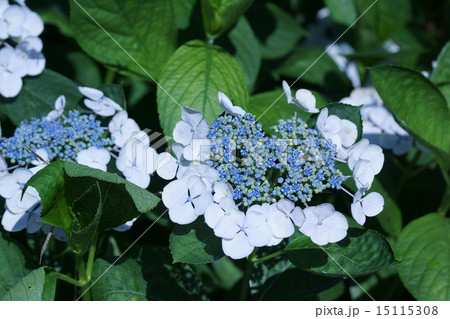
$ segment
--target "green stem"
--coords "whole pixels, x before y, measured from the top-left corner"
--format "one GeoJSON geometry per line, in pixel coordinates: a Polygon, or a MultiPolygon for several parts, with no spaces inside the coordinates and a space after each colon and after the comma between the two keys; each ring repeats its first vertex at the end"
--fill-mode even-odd
{"type": "Polygon", "coordinates": [[[113,84],[116,73],[117,72],[113,70],[108,68],[106,72],[104,80],[104,84],[107,85],[113,84]]]}
{"type": "Polygon", "coordinates": [[[89,282],[87,278],[87,273],[85,263],[82,255],[76,255],[76,261],[79,278],[80,283],[82,283],[81,288],[82,288],[83,296],[83,300],[85,301],[89,301],[90,299],[90,293],[88,290],[86,293],[87,284],[88,286],[89,282]]]}
{"type": "Polygon", "coordinates": [[[281,255],[285,254],[286,252],[285,250],[281,250],[276,252],[260,258],[253,257],[252,262],[262,262],[278,256],[281,255]]]}
{"type": "Polygon", "coordinates": [[[89,251],[86,267],[86,275],[87,283],[89,283],[91,279],[93,266],[95,258],[95,255],[98,238],[98,232],[94,237],[92,241],[90,246],[89,251]]]}
{"type": "Polygon", "coordinates": [[[246,267],[243,279],[242,280],[242,285],[240,293],[239,300],[243,301],[247,299],[247,297],[249,289],[249,283],[253,268],[253,261],[252,261],[255,257],[257,249],[255,249],[252,253],[247,259],[246,267]]]}
{"type": "Polygon", "coordinates": [[[57,279],[59,279],[67,282],[77,287],[83,287],[84,283],[83,283],[80,281],[78,281],[68,276],[58,272],[54,273],[56,274],[57,279]]]}

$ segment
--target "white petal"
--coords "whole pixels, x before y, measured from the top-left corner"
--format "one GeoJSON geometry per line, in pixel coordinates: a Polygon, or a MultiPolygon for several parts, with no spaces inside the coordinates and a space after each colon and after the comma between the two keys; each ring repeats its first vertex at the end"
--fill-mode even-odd
{"type": "Polygon", "coordinates": [[[250,245],[257,247],[261,247],[267,245],[270,241],[273,236],[272,230],[266,222],[263,222],[260,227],[254,228],[248,228],[244,231],[247,235],[250,245]]]}
{"type": "Polygon", "coordinates": [[[192,126],[187,123],[184,121],[179,121],[175,126],[175,127],[173,131],[173,137],[175,141],[175,142],[180,143],[185,146],[189,145],[191,143],[193,136],[192,126]]]}
{"type": "Polygon", "coordinates": [[[0,75],[0,94],[7,98],[9,98],[14,97],[18,95],[22,87],[23,83],[21,77],[14,75],[16,74],[11,74],[4,72],[0,75]]]}
{"type": "Polygon", "coordinates": [[[356,140],[358,134],[356,125],[352,122],[345,119],[341,120],[341,129],[339,133],[340,136],[342,141],[342,145],[347,148],[354,144],[356,140]]]}
{"type": "Polygon", "coordinates": [[[241,259],[249,256],[252,252],[254,248],[248,241],[247,236],[242,232],[238,233],[233,239],[229,240],[225,239],[222,239],[222,248],[225,254],[233,259],[241,259]]]}
{"type": "Polygon", "coordinates": [[[362,155],[361,158],[362,159],[370,161],[374,174],[378,174],[380,172],[384,162],[384,157],[383,153],[382,148],[377,145],[370,144],[367,148],[362,155]]]}
{"type": "Polygon", "coordinates": [[[335,211],[333,205],[332,205],[328,203],[324,203],[314,207],[314,213],[317,217],[319,221],[319,222],[333,215],[335,211]]]}
{"type": "Polygon", "coordinates": [[[142,188],[146,188],[149,186],[150,182],[150,176],[144,172],[139,171],[136,169],[130,169],[128,172],[130,173],[125,175],[126,176],[126,180],[142,188]]]}
{"type": "Polygon", "coordinates": [[[290,87],[286,81],[282,81],[283,90],[287,98],[287,103],[292,103],[292,99],[293,100],[291,91],[290,87]]]}
{"type": "Polygon", "coordinates": [[[27,13],[25,22],[23,26],[28,32],[26,32],[32,36],[36,36],[40,35],[43,31],[44,29],[44,25],[43,21],[39,15],[37,13],[27,9],[26,11],[27,13]]]}
{"type": "Polygon", "coordinates": [[[215,227],[214,228],[214,232],[217,237],[225,238],[227,239],[231,239],[235,237],[236,235],[240,230],[240,226],[234,222],[233,221],[230,216],[233,216],[231,215],[229,216],[225,216],[219,220],[215,227]]]}
{"type": "Polygon", "coordinates": [[[246,114],[246,113],[242,108],[238,106],[234,106],[230,99],[222,92],[219,91],[218,95],[218,99],[219,103],[224,111],[232,115],[237,116],[242,116],[246,114]]]}
{"type": "Polygon", "coordinates": [[[207,121],[206,120],[202,120],[196,127],[193,136],[193,138],[200,139],[206,138],[209,132],[209,125],[207,121]]]}
{"type": "Polygon", "coordinates": [[[18,168],[14,170],[13,174],[19,184],[24,184],[31,178],[33,174],[27,169],[23,168],[18,168]]]}
{"type": "Polygon", "coordinates": [[[187,183],[183,180],[175,180],[170,183],[164,187],[162,194],[162,200],[165,206],[169,208],[175,206],[179,206],[183,203],[185,203],[188,197],[188,190],[187,183]]]}
{"type": "Polygon", "coordinates": [[[27,226],[28,218],[28,213],[16,214],[11,213],[10,211],[6,210],[2,218],[2,224],[5,230],[11,232],[16,232],[22,230],[27,226]]]}
{"type": "Polygon", "coordinates": [[[362,207],[363,211],[366,216],[371,217],[378,215],[383,209],[384,205],[384,199],[379,193],[373,192],[363,198],[362,203],[362,207]]]}
{"type": "Polygon", "coordinates": [[[328,108],[324,107],[326,108],[322,108],[317,119],[316,124],[316,129],[323,135],[325,128],[325,124],[327,120],[328,116],[328,108]]]}
{"type": "Polygon", "coordinates": [[[320,111],[315,107],[316,105],[316,100],[315,96],[311,93],[311,91],[305,89],[301,89],[296,91],[296,98],[299,103],[300,103],[300,107],[304,110],[311,113],[317,113],[320,111]]]}
{"type": "Polygon", "coordinates": [[[206,208],[204,216],[206,224],[211,228],[214,229],[219,221],[225,214],[224,210],[217,204],[213,203],[214,204],[211,204],[206,208]]]}
{"type": "Polygon", "coordinates": [[[3,175],[0,179],[0,195],[6,199],[12,197],[20,188],[17,182],[17,181],[16,177],[12,174],[7,173],[9,174],[3,175]]]}
{"type": "Polygon", "coordinates": [[[156,170],[158,175],[162,178],[166,180],[170,180],[174,178],[175,177],[178,166],[178,165],[174,157],[170,154],[166,152],[165,152],[158,154],[157,160],[157,168],[156,170]]]}
{"type": "Polygon", "coordinates": [[[103,104],[109,107],[114,109],[114,114],[115,112],[116,111],[121,111],[123,110],[121,106],[118,103],[111,99],[107,97],[104,97],[103,100],[103,104]]]}
{"type": "Polygon", "coordinates": [[[269,216],[267,222],[269,225],[273,233],[273,235],[279,238],[287,238],[291,236],[294,232],[294,227],[290,218],[285,214],[279,211],[273,211],[269,216]]]}
{"type": "Polygon", "coordinates": [[[188,202],[183,204],[178,206],[178,205],[174,206],[169,209],[169,216],[172,222],[182,225],[188,224],[191,223],[197,219],[198,215],[196,215],[193,207],[191,203],[189,202],[188,202]]]}
{"type": "Polygon", "coordinates": [[[308,207],[303,210],[303,211],[305,215],[305,220],[299,230],[304,234],[308,236],[311,236],[315,231],[317,227],[317,225],[319,221],[317,217],[314,213],[314,208],[312,207],[308,207]]]}
{"type": "Polygon", "coordinates": [[[300,228],[303,224],[305,220],[305,216],[302,210],[298,207],[297,207],[291,212],[290,216],[295,225],[300,228]]]}
{"type": "Polygon", "coordinates": [[[281,199],[276,203],[276,207],[282,212],[287,215],[288,215],[294,210],[295,206],[295,204],[291,201],[287,199],[281,199]]]}
{"type": "Polygon", "coordinates": [[[360,202],[356,202],[351,204],[351,210],[352,216],[359,225],[364,225],[364,224],[366,220],[366,216],[364,215],[362,207],[360,202]]]}
{"type": "Polygon", "coordinates": [[[182,107],[181,110],[181,119],[192,127],[195,127],[199,125],[203,118],[203,114],[199,111],[188,107],[182,107]]]}
{"type": "Polygon", "coordinates": [[[234,193],[232,187],[227,183],[223,182],[219,182],[215,184],[213,188],[215,193],[214,196],[214,200],[215,202],[219,202],[222,198],[227,197],[228,197],[232,198],[234,193]]]}
{"type": "Polygon", "coordinates": [[[97,89],[86,87],[78,87],[80,93],[92,100],[97,101],[101,99],[104,95],[105,94],[101,91],[97,89]]]}
{"type": "Polygon", "coordinates": [[[335,212],[334,214],[325,220],[322,224],[322,225],[328,227],[330,236],[329,241],[333,243],[341,240],[346,236],[348,227],[348,223],[344,215],[339,212],[335,212]]]}
{"type": "Polygon", "coordinates": [[[330,238],[330,234],[328,228],[324,226],[320,225],[318,225],[316,229],[312,235],[310,237],[312,241],[313,242],[318,245],[325,245],[329,243],[330,238]]]}
{"type": "Polygon", "coordinates": [[[338,134],[341,129],[341,119],[338,117],[334,115],[330,115],[327,119],[324,126],[326,131],[332,134],[338,134]]]}
{"type": "Polygon", "coordinates": [[[205,211],[209,205],[210,206],[213,202],[213,198],[211,193],[204,193],[198,197],[193,199],[192,202],[194,204],[195,212],[196,215],[201,215],[205,213],[205,211]]]}

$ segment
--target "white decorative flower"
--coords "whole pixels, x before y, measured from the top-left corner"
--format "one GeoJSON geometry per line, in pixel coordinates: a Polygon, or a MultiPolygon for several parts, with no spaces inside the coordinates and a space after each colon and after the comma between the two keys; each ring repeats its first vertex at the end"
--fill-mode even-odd
{"type": "Polygon", "coordinates": [[[219,222],[214,229],[215,235],[222,238],[222,247],[225,254],[234,259],[239,259],[247,257],[253,251],[254,247],[261,247],[267,245],[270,241],[273,235],[269,226],[266,222],[264,215],[253,211],[248,211],[245,215],[243,212],[234,210],[227,218],[221,218],[219,222]]]}
{"type": "Polygon", "coordinates": [[[150,139],[144,130],[133,134],[128,140],[122,148],[116,161],[116,166],[123,174],[127,180],[143,188],[147,188],[150,182],[150,174],[154,172],[154,163],[157,156],[156,152],[153,148],[149,147],[150,139]]]}
{"type": "Polygon", "coordinates": [[[355,220],[358,224],[362,225],[366,222],[366,217],[372,217],[377,215],[383,210],[384,204],[384,198],[378,193],[374,192],[370,193],[363,198],[362,197],[363,193],[359,190],[354,196],[353,202],[351,205],[351,209],[352,215],[355,220]]]}
{"type": "Polygon", "coordinates": [[[197,177],[193,176],[187,180],[183,179],[173,181],[164,187],[162,195],[162,200],[164,204],[169,210],[169,216],[172,221],[179,224],[188,224],[196,220],[198,216],[204,214],[208,206],[213,203],[213,199],[211,193],[207,191],[203,182],[197,177]]]}
{"type": "Polygon", "coordinates": [[[81,151],[77,153],[77,163],[88,166],[92,168],[98,169],[103,171],[107,171],[107,165],[111,158],[110,152],[103,148],[99,148],[92,146],[87,149],[81,151]]]}
{"type": "Polygon", "coordinates": [[[2,217],[2,221],[1,222],[4,229],[9,232],[15,232],[20,231],[27,227],[29,216],[28,212],[23,212],[19,214],[16,214],[11,212],[7,209],[4,213],[2,217]]]}
{"type": "Polygon", "coordinates": [[[316,99],[313,94],[309,90],[303,89],[297,90],[294,99],[292,96],[290,87],[286,81],[282,82],[284,92],[287,98],[287,102],[294,104],[301,108],[303,110],[309,113],[317,113],[320,111],[316,107],[316,99]]]}
{"type": "Polygon", "coordinates": [[[184,148],[182,144],[176,143],[172,145],[172,150],[175,155],[175,157],[170,154],[171,153],[164,152],[157,155],[156,161],[155,165],[156,165],[155,169],[158,175],[162,178],[167,180],[171,180],[176,176],[177,178],[181,178],[185,171],[189,166],[189,161],[186,160],[183,155],[183,150],[184,148]]]}
{"type": "Polygon", "coordinates": [[[367,139],[363,139],[357,143],[350,148],[348,152],[349,155],[348,160],[348,164],[349,168],[354,172],[356,164],[359,160],[364,160],[370,162],[374,175],[378,174],[380,172],[384,162],[384,155],[382,149],[378,145],[370,144],[367,139]]]}
{"type": "Polygon", "coordinates": [[[48,113],[47,118],[48,121],[56,120],[57,119],[63,114],[66,102],[65,96],[63,95],[61,95],[56,99],[54,107],[55,109],[48,113]]]}
{"type": "Polygon", "coordinates": [[[209,130],[209,126],[208,122],[204,119],[202,113],[194,109],[186,107],[181,107],[181,116],[182,120],[177,123],[173,131],[173,137],[176,143],[180,143],[185,146],[190,145],[193,139],[202,139],[207,137],[209,130]]]}
{"type": "Polygon", "coordinates": [[[32,187],[28,187],[22,197],[22,190],[27,181],[30,179],[33,174],[30,170],[23,168],[17,168],[10,174],[3,175],[0,179],[0,195],[6,199],[6,203],[7,209],[11,212],[15,214],[20,214],[28,210],[40,200],[38,192],[32,187]]]}
{"type": "Polygon", "coordinates": [[[346,218],[339,212],[335,211],[334,207],[331,204],[326,203],[316,206],[311,206],[304,209],[303,212],[305,216],[305,221],[299,230],[304,234],[310,237],[312,241],[318,245],[324,245],[342,240],[347,235],[348,224],[346,218]]]}
{"type": "Polygon", "coordinates": [[[201,164],[191,163],[189,167],[186,169],[181,177],[183,179],[187,179],[193,176],[198,177],[205,185],[207,191],[211,192],[212,186],[218,179],[220,175],[217,170],[213,168],[206,164],[201,164]]]}
{"type": "Polygon", "coordinates": [[[227,197],[233,199],[234,192],[232,187],[230,184],[223,182],[218,182],[213,185],[214,194],[214,200],[217,204],[223,198],[227,197]]]}
{"type": "Polygon", "coordinates": [[[233,199],[229,197],[224,197],[220,199],[219,203],[213,203],[206,208],[204,215],[206,224],[211,228],[214,229],[222,218],[231,214],[231,212],[238,209],[233,199]]]}
{"type": "Polygon", "coordinates": [[[24,76],[28,73],[28,66],[26,61],[16,55],[14,49],[10,47],[5,47],[0,50],[0,94],[7,98],[15,97],[20,91],[23,85],[22,78],[24,76]]]}
{"type": "Polygon", "coordinates": [[[134,133],[141,130],[138,125],[132,118],[128,118],[128,113],[125,111],[119,111],[111,120],[108,127],[115,144],[119,147],[122,147],[132,135],[134,133]]]}
{"type": "Polygon", "coordinates": [[[328,116],[328,108],[325,107],[321,110],[316,123],[316,130],[326,139],[331,139],[332,143],[336,145],[338,151],[342,146],[342,140],[339,134],[342,126],[340,118],[334,115],[328,116]]]}
{"type": "Polygon", "coordinates": [[[43,21],[39,15],[35,12],[31,11],[28,7],[24,6],[25,7],[22,7],[26,14],[25,21],[23,25],[23,29],[22,38],[25,38],[31,36],[36,37],[40,35],[43,31],[44,29],[44,25],[43,21]]]}
{"type": "MultiPolygon", "coordinates": [[[[272,204],[264,203],[261,205],[254,205],[248,208],[247,212],[251,210],[255,212],[263,215],[267,224],[268,224],[271,230],[272,234],[272,236],[270,240],[267,244],[267,246],[273,246],[277,245],[282,241],[284,237],[277,237],[274,233],[274,228],[277,229],[276,227],[272,228],[271,221],[268,220],[271,219],[269,218],[274,219],[273,213],[277,211],[278,210],[276,206],[276,204],[272,204]]],[[[291,223],[289,219],[290,226],[289,227],[287,223],[282,225],[283,226],[288,226],[284,228],[287,228],[292,227],[293,230],[292,221],[291,223]]]]}
{"type": "Polygon", "coordinates": [[[246,113],[241,107],[233,105],[231,101],[224,93],[219,91],[217,96],[219,103],[224,111],[234,116],[242,116],[246,114],[246,113]]]}
{"type": "Polygon", "coordinates": [[[78,87],[79,90],[87,99],[84,100],[84,104],[89,108],[93,110],[97,114],[104,116],[110,116],[114,115],[117,111],[121,111],[122,107],[111,99],[105,96],[103,92],[97,89],[86,87],[78,87]]]}
{"type": "Polygon", "coordinates": [[[16,47],[15,50],[16,55],[23,59],[27,63],[28,71],[27,75],[35,76],[41,74],[45,67],[46,61],[44,56],[41,52],[43,46],[41,38],[35,37],[28,37],[21,40],[16,47]]]}

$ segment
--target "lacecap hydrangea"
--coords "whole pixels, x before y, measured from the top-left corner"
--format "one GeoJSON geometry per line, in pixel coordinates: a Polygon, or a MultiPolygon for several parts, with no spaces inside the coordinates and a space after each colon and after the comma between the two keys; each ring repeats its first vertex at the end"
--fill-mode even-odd
{"type": "MultiPolygon", "coordinates": [[[[17,127],[13,136],[0,139],[0,194],[5,200],[6,204],[2,219],[2,224],[5,230],[13,232],[25,229],[31,234],[42,228],[46,233],[51,229],[50,225],[43,224],[40,218],[40,214],[42,207],[39,195],[33,187],[28,187],[22,198],[22,190],[27,181],[37,172],[53,161],[58,160],[71,161],[107,172],[107,166],[113,158],[116,166],[127,180],[143,188],[148,188],[150,181],[150,176],[155,170],[153,162],[149,163],[145,162],[140,155],[142,152],[156,159],[159,154],[151,147],[147,132],[141,130],[137,124],[120,105],[97,89],[85,87],[79,87],[79,91],[84,95],[83,103],[91,112],[75,110],[66,111],[66,98],[62,95],[56,99],[54,109],[42,118],[22,121],[17,127]],[[135,148],[137,142],[140,148],[135,148]]],[[[65,234],[60,228],[53,229],[53,235],[58,239],[65,240],[65,234]]],[[[119,231],[129,230],[134,220],[115,228],[119,231]]]]}
{"type": "Polygon", "coordinates": [[[293,235],[296,227],[318,245],[324,245],[342,240],[347,235],[348,223],[346,217],[329,203],[310,205],[313,198],[324,191],[343,190],[352,197],[351,213],[357,223],[363,225],[367,216],[375,216],[383,210],[384,198],[378,193],[366,193],[384,163],[384,156],[380,147],[369,143],[366,139],[357,142],[357,127],[353,122],[328,114],[328,108],[317,109],[315,98],[309,90],[298,90],[293,98],[288,83],[282,82],[288,103],[294,104],[296,108],[293,118],[280,120],[270,129],[277,134],[269,137],[253,115],[234,105],[224,93],[218,92],[218,100],[225,112],[210,124],[199,111],[186,107],[181,108],[181,119],[174,128],[173,136],[176,143],[172,145],[173,155],[169,155],[171,164],[166,167],[174,180],[163,188],[162,199],[173,222],[184,225],[193,222],[202,214],[205,222],[221,240],[224,253],[235,260],[251,255],[255,247],[272,246],[293,235]],[[315,129],[310,127],[297,114],[297,107],[310,113],[318,113],[315,129]],[[358,190],[354,195],[341,185],[348,178],[352,178],[358,190]],[[346,163],[352,172],[352,176],[345,176],[337,167],[340,162],[346,163]]]}

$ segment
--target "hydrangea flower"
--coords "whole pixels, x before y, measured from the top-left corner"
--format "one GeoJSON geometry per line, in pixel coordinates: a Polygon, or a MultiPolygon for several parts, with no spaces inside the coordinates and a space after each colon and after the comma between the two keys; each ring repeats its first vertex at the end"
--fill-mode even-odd
{"type": "Polygon", "coordinates": [[[16,54],[14,49],[10,47],[5,47],[0,50],[0,94],[8,98],[15,97],[20,91],[23,85],[22,78],[24,76],[28,73],[28,67],[27,62],[16,54]]]}
{"type": "Polygon", "coordinates": [[[140,130],[140,129],[136,122],[132,119],[128,117],[128,113],[125,111],[120,111],[116,113],[110,122],[108,127],[112,137],[115,145],[119,147],[123,147],[127,140],[131,138],[132,135],[140,130]]]}
{"type": "Polygon", "coordinates": [[[77,153],[77,163],[84,165],[104,171],[108,170],[107,169],[107,165],[111,159],[110,152],[103,148],[99,148],[92,146],[89,148],[81,151],[77,153]]]}
{"type": "Polygon", "coordinates": [[[38,202],[40,201],[39,195],[36,190],[32,187],[28,187],[24,194],[22,196],[22,190],[27,181],[30,179],[33,173],[27,169],[23,168],[17,168],[10,174],[3,175],[0,179],[0,195],[6,199],[6,206],[8,211],[15,214],[21,214],[25,212],[38,202]]]}
{"type": "Polygon", "coordinates": [[[310,237],[312,241],[318,245],[324,245],[337,242],[343,239],[347,235],[348,224],[344,216],[339,212],[335,211],[333,205],[326,203],[320,205],[307,207],[303,211],[305,219],[302,225],[299,229],[302,233],[310,237]]]}
{"type": "Polygon", "coordinates": [[[84,99],[84,104],[89,108],[99,115],[104,116],[110,116],[114,115],[117,111],[121,111],[122,107],[111,99],[105,96],[103,92],[97,89],[86,87],[78,87],[80,93],[84,95],[88,99],[84,99]]]}
{"type": "MultiPolygon", "coordinates": [[[[169,218],[177,224],[189,224],[204,213],[204,220],[218,238],[222,238],[222,248],[225,254],[236,260],[250,255],[255,247],[278,245],[285,238],[292,236],[296,227],[318,245],[337,242],[346,236],[348,225],[346,218],[329,203],[309,206],[315,195],[329,189],[343,189],[340,184],[348,178],[337,169],[336,161],[346,162],[353,171],[355,183],[361,193],[369,188],[374,176],[380,171],[384,158],[381,149],[365,141],[355,144],[357,137],[357,129],[354,123],[333,115],[329,116],[326,107],[318,116],[317,129],[311,129],[301,118],[282,119],[270,129],[276,134],[268,137],[253,115],[236,108],[222,92],[217,96],[226,113],[220,116],[208,126],[207,135],[204,128],[197,132],[201,121],[208,125],[200,112],[185,108],[181,112],[183,119],[174,130],[177,142],[173,150],[178,159],[182,155],[188,165],[182,174],[175,173],[178,167],[174,157],[168,153],[166,177],[177,177],[164,188],[162,194],[163,202],[169,210],[169,218]],[[206,146],[207,153],[196,147],[196,143],[206,146]],[[195,152],[192,156],[186,152],[195,152]]],[[[301,89],[295,100],[311,111],[316,103],[301,89]]],[[[293,102],[294,98],[288,94],[288,101],[293,102]]],[[[355,203],[362,203],[355,194],[355,203]]]]}
{"type": "Polygon", "coordinates": [[[66,102],[65,96],[63,94],[56,99],[54,106],[54,110],[48,113],[47,118],[48,121],[50,121],[58,119],[63,113],[65,108],[66,102]]]}
{"type": "Polygon", "coordinates": [[[363,192],[359,191],[354,195],[353,202],[351,205],[351,212],[353,217],[358,224],[362,225],[366,222],[366,217],[373,217],[379,214],[383,209],[384,203],[384,199],[379,193],[373,192],[369,194],[362,198],[363,192]]]}
{"type": "Polygon", "coordinates": [[[294,104],[299,107],[303,110],[309,113],[317,113],[320,111],[316,107],[316,99],[312,93],[308,90],[304,89],[297,90],[294,99],[292,96],[290,87],[286,81],[282,82],[284,92],[287,98],[287,102],[294,104]]]}

